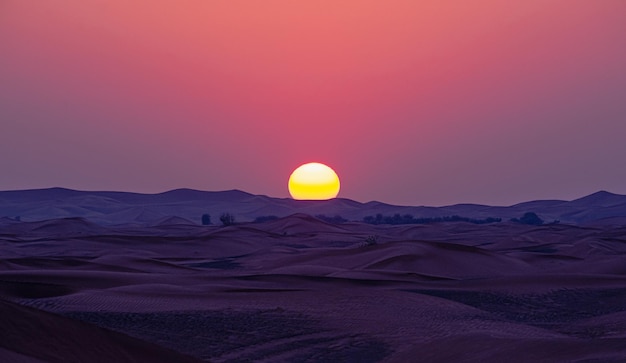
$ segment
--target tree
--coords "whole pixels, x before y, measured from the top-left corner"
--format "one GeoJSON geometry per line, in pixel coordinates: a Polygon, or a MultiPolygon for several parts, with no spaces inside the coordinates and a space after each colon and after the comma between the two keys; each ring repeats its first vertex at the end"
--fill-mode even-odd
{"type": "Polygon", "coordinates": [[[376,213],[375,220],[374,224],[382,224],[383,222],[383,215],[380,213],[378,213],[377,215],[376,213]]]}
{"type": "Polygon", "coordinates": [[[540,218],[539,218],[537,214],[533,212],[526,212],[521,218],[517,219],[518,218],[513,218],[511,221],[523,224],[530,225],[541,225],[545,222],[540,218]]]}
{"type": "Polygon", "coordinates": [[[235,216],[229,213],[223,213],[220,217],[220,221],[222,222],[223,226],[229,226],[234,224],[235,222],[235,216]]]}
{"type": "Polygon", "coordinates": [[[202,225],[210,225],[211,223],[211,218],[209,214],[203,214],[202,217],[202,225]]]}
{"type": "Polygon", "coordinates": [[[319,219],[328,223],[337,224],[339,224],[347,222],[348,220],[344,218],[339,215],[335,215],[334,217],[330,217],[323,214],[317,214],[319,215],[314,216],[319,219]]]}

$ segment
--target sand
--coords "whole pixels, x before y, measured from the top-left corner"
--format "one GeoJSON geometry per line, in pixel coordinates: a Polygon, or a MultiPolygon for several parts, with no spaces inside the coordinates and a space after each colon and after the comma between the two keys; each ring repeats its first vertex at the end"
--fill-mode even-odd
{"type": "Polygon", "coordinates": [[[602,224],[582,227],[566,225],[526,226],[504,222],[490,225],[451,223],[410,226],[376,226],[359,223],[329,224],[301,213],[275,221],[226,227],[193,225],[179,219],[163,220],[154,226],[102,226],[80,219],[62,219],[33,223],[6,223],[0,234],[0,292],[2,307],[0,358],[3,362],[39,361],[69,361],[97,356],[99,347],[108,346],[111,361],[158,361],[171,353],[169,361],[202,360],[216,362],[260,361],[265,362],[405,362],[496,361],[520,362],[591,361],[626,361],[626,227],[602,224]],[[33,318],[49,323],[46,332],[29,325],[33,318]]]}

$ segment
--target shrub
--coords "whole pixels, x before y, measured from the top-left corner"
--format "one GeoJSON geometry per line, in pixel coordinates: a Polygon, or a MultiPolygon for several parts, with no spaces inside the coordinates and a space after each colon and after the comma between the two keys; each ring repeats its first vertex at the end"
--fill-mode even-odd
{"type": "Polygon", "coordinates": [[[229,226],[234,224],[235,222],[235,216],[229,213],[223,213],[220,217],[220,221],[222,222],[223,226],[229,226]]]}
{"type": "Polygon", "coordinates": [[[374,235],[370,235],[365,238],[363,246],[370,246],[377,245],[378,243],[378,236],[374,235]]]}

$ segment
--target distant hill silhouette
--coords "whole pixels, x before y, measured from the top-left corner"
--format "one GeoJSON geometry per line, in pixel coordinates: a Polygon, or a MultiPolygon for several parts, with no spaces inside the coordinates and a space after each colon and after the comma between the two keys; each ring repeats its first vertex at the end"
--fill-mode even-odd
{"type": "Polygon", "coordinates": [[[18,219],[28,222],[59,218],[82,218],[101,225],[129,224],[154,225],[165,223],[193,223],[200,224],[203,213],[215,216],[228,212],[235,216],[237,222],[253,221],[259,216],[273,216],[282,217],[296,213],[303,213],[309,215],[339,216],[350,221],[362,221],[364,217],[377,215],[411,215],[417,219],[444,219],[454,216],[476,220],[495,218],[508,221],[531,211],[544,221],[558,220],[562,223],[577,224],[619,224],[626,219],[626,196],[602,191],[572,201],[554,200],[542,200],[525,202],[510,206],[492,206],[472,204],[462,204],[440,207],[414,206],[396,206],[375,201],[364,203],[342,198],[325,201],[300,201],[287,198],[275,198],[247,193],[239,190],[217,191],[203,191],[188,189],[179,189],[157,194],[148,194],[108,191],[80,191],[62,188],[0,191],[0,218],[5,217],[3,224],[18,219]]]}

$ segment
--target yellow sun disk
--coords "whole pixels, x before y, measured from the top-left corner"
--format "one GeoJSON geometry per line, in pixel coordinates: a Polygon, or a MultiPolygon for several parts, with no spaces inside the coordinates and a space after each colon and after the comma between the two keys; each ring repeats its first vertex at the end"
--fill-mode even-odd
{"type": "Polygon", "coordinates": [[[337,193],[338,183],[330,183],[318,184],[312,185],[308,183],[299,183],[292,180],[289,184],[290,193],[294,199],[307,199],[311,200],[330,199],[336,197],[337,193]]]}
{"type": "Polygon", "coordinates": [[[294,171],[290,177],[288,186],[290,194],[294,199],[305,200],[324,200],[333,198],[337,196],[340,188],[340,184],[339,179],[334,171],[325,165],[317,163],[309,163],[301,166],[294,171]]]}

